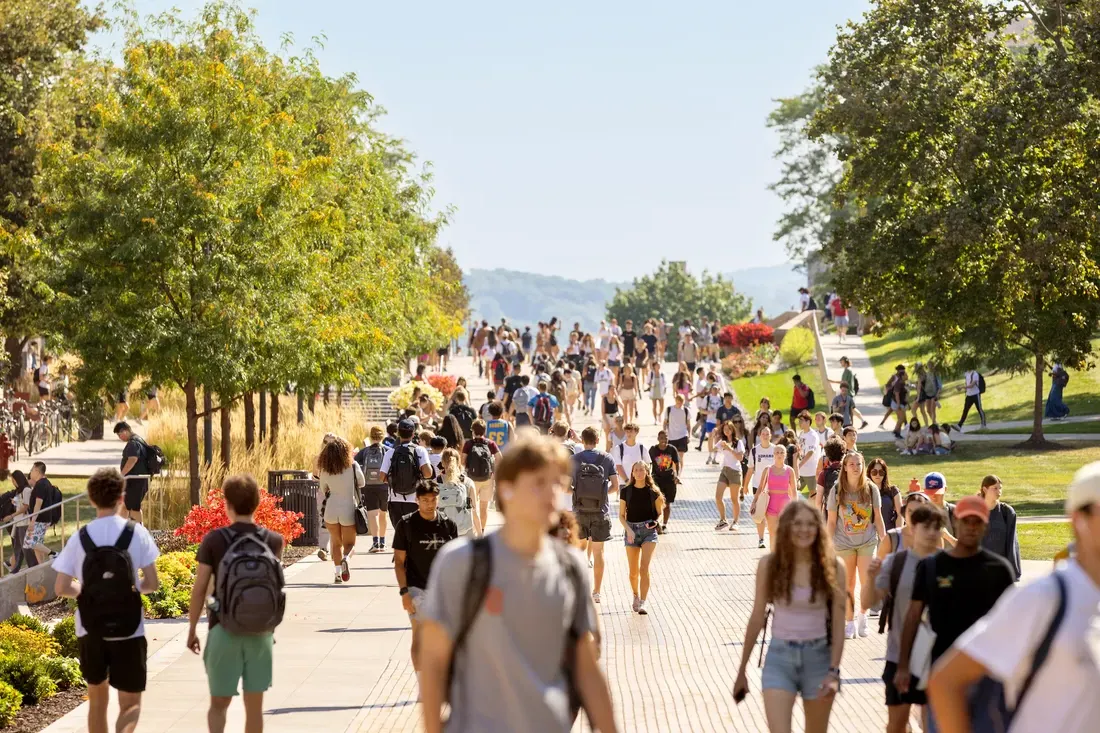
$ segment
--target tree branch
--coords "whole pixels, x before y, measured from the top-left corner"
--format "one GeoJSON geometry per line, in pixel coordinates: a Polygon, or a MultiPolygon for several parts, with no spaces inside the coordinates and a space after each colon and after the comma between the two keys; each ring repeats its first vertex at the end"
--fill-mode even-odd
{"type": "Polygon", "coordinates": [[[1061,37],[1051,31],[1035,8],[1030,0],[1022,0],[1023,4],[1026,8],[1036,24],[1041,27],[1045,34],[1054,41],[1063,57],[1066,53],[1061,37]]]}
{"type": "Polygon", "coordinates": [[[229,400],[224,402],[216,407],[212,407],[209,411],[196,412],[196,417],[199,418],[216,413],[226,408],[231,408],[234,403],[246,394],[243,392],[233,397],[229,400]]]}

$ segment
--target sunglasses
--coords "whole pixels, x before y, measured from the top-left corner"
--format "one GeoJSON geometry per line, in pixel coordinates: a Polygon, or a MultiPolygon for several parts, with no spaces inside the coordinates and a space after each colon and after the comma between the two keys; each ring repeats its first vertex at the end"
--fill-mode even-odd
{"type": "Polygon", "coordinates": [[[868,474],[874,476],[879,475],[884,475],[884,471],[880,470],[882,469],[871,469],[868,474]]]}

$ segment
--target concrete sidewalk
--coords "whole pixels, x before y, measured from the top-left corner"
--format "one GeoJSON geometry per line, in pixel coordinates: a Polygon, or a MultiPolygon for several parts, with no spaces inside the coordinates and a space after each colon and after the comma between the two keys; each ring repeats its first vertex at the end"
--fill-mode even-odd
{"type": "MultiPolygon", "coordinates": [[[[124,444],[112,433],[113,423],[109,424],[105,423],[104,439],[98,440],[64,442],[28,457],[21,448],[19,461],[12,461],[10,468],[28,472],[34,462],[41,461],[46,464],[48,475],[55,478],[88,478],[101,467],[120,467],[124,444]]],[[[130,423],[136,434],[144,435],[145,427],[130,423]]]]}

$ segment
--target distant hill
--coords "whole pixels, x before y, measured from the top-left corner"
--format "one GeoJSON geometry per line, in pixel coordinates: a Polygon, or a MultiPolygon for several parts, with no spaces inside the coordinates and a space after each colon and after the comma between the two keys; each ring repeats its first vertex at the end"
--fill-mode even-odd
{"type": "MultiPolygon", "coordinates": [[[[555,315],[568,326],[579,320],[585,330],[595,330],[606,311],[606,303],[614,294],[616,286],[623,287],[629,283],[612,283],[598,279],[582,281],[559,277],[501,269],[472,269],[463,277],[470,292],[473,313],[476,318],[498,323],[502,317],[517,325],[532,325],[555,315]]],[[[797,289],[806,283],[805,275],[793,272],[790,264],[750,268],[727,274],[737,290],[753,300],[753,309],[763,307],[766,315],[774,315],[797,307],[797,289]]]]}

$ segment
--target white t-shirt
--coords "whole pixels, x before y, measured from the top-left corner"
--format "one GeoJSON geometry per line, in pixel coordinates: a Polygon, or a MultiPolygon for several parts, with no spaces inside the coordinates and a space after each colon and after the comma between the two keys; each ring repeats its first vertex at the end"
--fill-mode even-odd
{"type": "MultiPolygon", "coordinates": [[[[1096,730],[1100,711],[1100,644],[1100,589],[1075,561],[1071,560],[1057,571],[1066,582],[1067,596],[1066,612],[1046,660],[1035,676],[1031,687],[1013,719],[1009,732],[1053,731],[1072,733],[1096,730]]],[[[954,643],[956,647],[986,667],[992,676],[1005,684],[1007,701],[1013,706],[1031,666],[1032,656],[1046,633],[1057,606],[1057,585],[1051,575],[1026,584],[1008,589],[989,613],[977,622],[954,643]]]]}
{"type": "Polygon", "coordinates": [[[977,371],[973,370],[970,370],[965,373],[965,392],[967,396],[974,396],[980,394],[979,383],[979,376],[977,371]]]}
{"type": "Polygon", "coordinates": [[[645,447],[641,443],[637,442],[632,447],[624,441],[612,448],[611,455],[616,467],[622,467],[628,478],[635,463],[639,461],[648,462],[648,453],[645,447]]]}
{"type": "Polygon", "coordinates": [[[674,405],[669,407],[667,413],[668,429],[668,436],[670,441],[680,440],[689,436],[689,430],[687,408],[679,408],[674,405]]]}
{"type": "Polygon", "coordinates": [[[729,446],[728,442],[721,448],[722,456],[722,467],[736,468],[739,473],[742,469],[741,460],[737,454],[739,453],[743,455],[745,450],[745,441],[739,438],[734,446],[729,446]]]}
{"type": "Polygon", "coordinates": [[[678,333],[681,340],[682,340],[688,335],[692,334],[693,329],[689,326],[683,325],[678,328],[678,333]]]}
{"type": "Polygon", "coordinates": [[[621,327],[617,325],[610,326],[610,331],[613,336],[620,337],[622,336],[623,331],[621,327]]]}
{"type": "Polygon", "coordinates": [[[606,327],[599,329],[597,336],[597,347],[601,349],[606,348],[607,345],[610,338],[610,331],[606,327]]]}
{"type": "Polygon", "coordinates": [[[815,477],[817,467],[822,450],[820,442],[820,437],[816,431],[812,429],[799,434],[798,439],[802,457],[799,473],[800,477],[815,477]]]}
{"type": "Polygon", "coordinates": [[[721,396],[711,394],[705,400],[706,420],[710,423],[715,423],[717,419],[717,411],[723,404],[723,399],[721,396]]]}
{"type": "MultiPolygon", "coordinates": [[[[418,462],[418,466],[429,465],[435,466],[429,453],[423,446],[416,445],[415,450],[418,462]]],[[[402,503],[416,503],[415,493],[407,495],[398,494],[391,488],[389,491],[388,501],[402,503]]],[[[392,447],[386,450],[381,464],[379,468],[380,473],[388,474],[392,457],[395,449],[392,447]]]]}
{"type": "Polygon", "coordinates": [[[810,300],[810,295],[807,293],[802,293],[800,296],[800,306],[801,310],[805,310],[808,308],[810,300]]]}
{"type": "MultiPolygon", "coordinates": [[[[129,552],[135,573],[134,584],[141,582],[137,571],[153,564],[159,555],[159,551],[150,533],[141,525],[137,523],[129,548],[129,552]]],[[[53,561],[53,568],[56,572],[71,576],[83,583],[83,566],[86,555],[78,533],[70,537],[60,554],[53,561]]],[[[113,545],[118,539],[127,523],[127,519],[116,515],[94,519],[86,525],[90,539],[96,546],[113,545]]],[[[76,635],[83,638],[87,633],[82,624],[79,608],[75,616],[76,635]]],[[[142,618],[135,633],[126,638],[135,638],[144,636],[144,620],[142,618]]]]}
{"type": "Polygon", "coordinates": [[[771,443],[767,448],[760,445],[755,446],[754,450],[749,452],[748,465],[749,470],[752,471],[752,486],[754,489],[759,488],[761,479],[765,470],[770,466],[774,465],[775,448],[777,444],[771,443]]]}
{"type": "Polygon", "coordinates": [[[496,348],[490,346],[487,344],[481,348],[481,352],[482,358],[486,361],[491,363],[495,357],[497,352],[496,348]]]}
{"type": "Polygon", "coordinates": [[[815,427],[813,430],[817,435],[819,440],[819,447],[823,450],[825,443],[835,435],[834,431],[828,427],[820,430],[815,427]]]}
{"type": "Polygon", "coordinates": [[[701,393],[701,396],[697,397],[697,409],[702,410],[706,410],[708,394],[709,382],[704,378],[699,378],[695,384],[696,395],[701,393]]]}
{"type": "MultiPolygon", "coordinates": [[[[33,489],[29,484],[24,490],[16,495],[15,507],[16,511],[24,510],[30,512],[31,501],[33,489]]],[[[19,526],[26,527],[29,523],[29,519],[25,517],[18,521],[14,526],[19,526]]]]}
{"type": "Polygon", "coordinates": [[[595,377],[598,393],[601,396],[605,396],[613,379],[613,373],[609,368],[605,367],[597,370],[595,377]]]}

